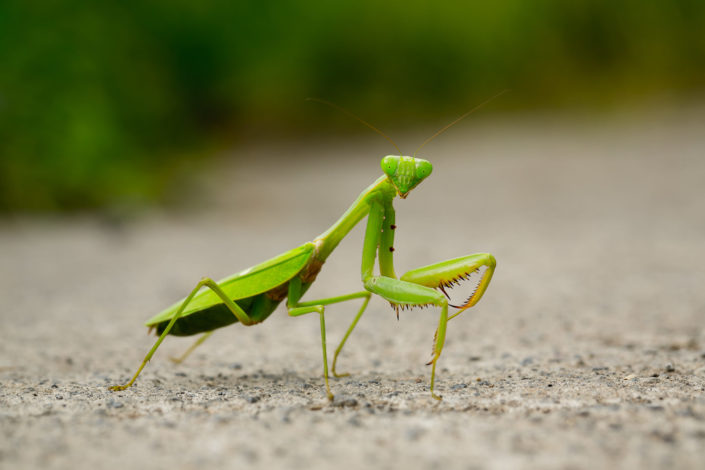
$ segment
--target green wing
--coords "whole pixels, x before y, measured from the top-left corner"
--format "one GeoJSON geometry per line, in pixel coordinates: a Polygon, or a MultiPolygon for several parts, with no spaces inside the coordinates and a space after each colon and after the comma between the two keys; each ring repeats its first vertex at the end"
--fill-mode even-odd
{"type": "MultiPolygon", "coordinates": [[[[242,299],[260,294],[280,285],[291,279],[305,266],[312,256],[314,248],[314,244],[310,242],[271,259],[230,276],[217,282],[232,300],[242,299]]],[[[182,317],[224,302],[210,289],[202,289],[187,306],[181,317],[182,317]]],[[[150,319],[144,324],[151,326],[170,320],[185,299],[182,299],[150,319]]]]}

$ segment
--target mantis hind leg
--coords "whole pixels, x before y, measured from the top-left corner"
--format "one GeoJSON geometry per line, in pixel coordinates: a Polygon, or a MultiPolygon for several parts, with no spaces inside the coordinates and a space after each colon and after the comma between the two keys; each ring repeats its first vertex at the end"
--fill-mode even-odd
{"type": "Polygon", "coordinates": [[[257,323],[249,317],[245,311],[229,298],[216,282],[208,278],[203,278],[196,286],[186,298],[177,311],[176,311],[166,327],[156,342],[147,354],[136,372],[129,382],[123,385],[117,385],[108,388],[112,391],[121,391],[131,387],[139,375],[170,331],[175,323],[183,313],[186,307],[192,300],[198,291],[203,287],[207,287],[214,291],[223,301],[224,303],[244,326],[249,326],[257,323]]]}
{"type": "Polygon", "coordinates": [[[194,342],[181,356],[177,357],[170,357],[170,360],[175,363],[178,364],[182,363],[192,352],[213,334],[214,330],[212,330],[205,333],[194,342]]]}

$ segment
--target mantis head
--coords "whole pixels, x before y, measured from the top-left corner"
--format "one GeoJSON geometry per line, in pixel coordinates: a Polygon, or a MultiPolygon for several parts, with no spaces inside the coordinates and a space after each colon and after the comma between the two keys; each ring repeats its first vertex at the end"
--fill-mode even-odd
{"type": "Polygon", "coordinates": [[[413,157],[389,155],[383,158],[381,162],[382,169],[396,189],[399,196],[403,199],[407,196],[409,192],[428,176],[432,173],[432,164],[426,160],[413,157]]]}

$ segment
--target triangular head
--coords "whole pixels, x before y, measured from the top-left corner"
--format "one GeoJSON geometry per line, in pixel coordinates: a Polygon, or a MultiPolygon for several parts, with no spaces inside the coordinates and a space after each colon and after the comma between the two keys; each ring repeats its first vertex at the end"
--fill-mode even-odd
{"type": "Polygon", "coordinates": [[[381,162],[382,169],[396,189],[400,198],[404,199],[413,188],[414,188],[432,172],[432,166],[430,162],[426,160],[414,157],[389,155],[383,158],[381,162]]]}

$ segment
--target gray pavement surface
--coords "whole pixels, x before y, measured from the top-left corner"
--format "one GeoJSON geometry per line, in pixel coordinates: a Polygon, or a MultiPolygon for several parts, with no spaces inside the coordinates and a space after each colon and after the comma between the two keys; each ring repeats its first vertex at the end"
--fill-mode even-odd
{"type": "MultiPolygon", "coordinates": [[[[155,339],[141,326],[145,319],[187,293],[203,275],[218,279],[310,240],[333,223],[362,189],[380,175],[379,158],[390,151],[376,134],[361,141],[276,144],[240,149],[241,165],[222,162],[215,172],[200,175],[200,193],[187,209],[141,215],[126,222],[98,217],[24,218],[0,222],[0,469],[82,469],[121,468],[174,469],[235,468],[406,468],[410,469],[703,468],[705,446],[705,107],[662,109],[593,117],[524,115],[495,121],[478,113],[426,147],[422,155],[434,163],[434,173],[405,200],[397,202],[397,272],[460,255],[489,251],[499,260],[495,279],[480,304],[451,321],[436,384],[444,399],[440,404],[429,397],[429,356],[438,313],[430,309],[402,312],[399,322],[386,302],[374,298],[342,355],[339,366],[353,375],[331,382],[336,401],[328,403],[323,390],[317,317],[288,318],[283,308],[257,327],[233,326],[220,330],[183,364],[174,365],[167,359],[186,350],[192,338],[168,338],[132,389],[114,394],[106,387],[128,380],[155,339]]],[[[328,261],[308,299],[360,290],[359,269],[363,227],[356,228],[328,261]]],[[[352,303],[331,307],[327,315],[330,351],[336,346],[358,307],[352,303]]],[[[402,148],[414,148],[432,129],[402,135],[402,148]]]]}

